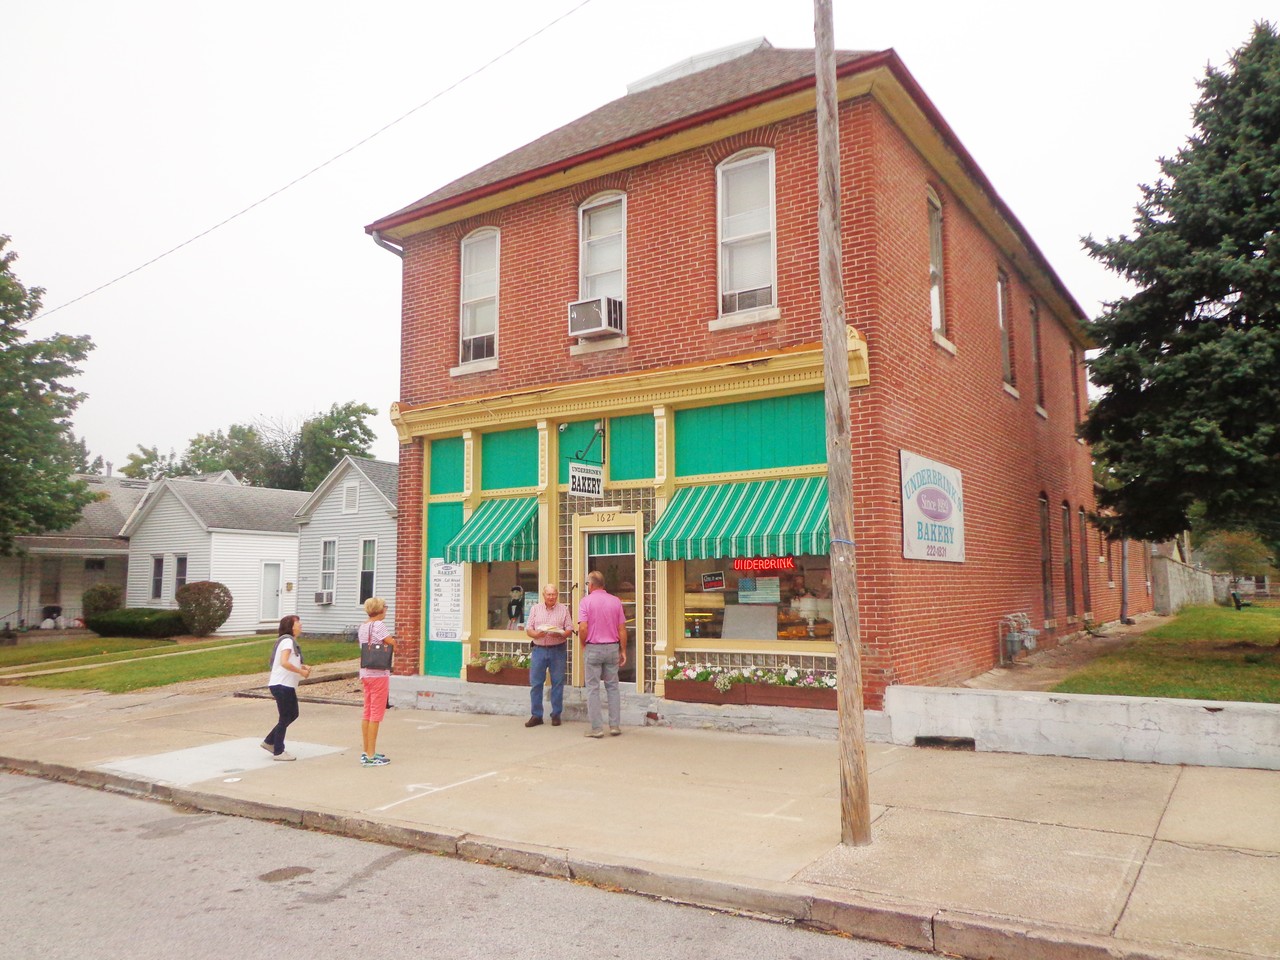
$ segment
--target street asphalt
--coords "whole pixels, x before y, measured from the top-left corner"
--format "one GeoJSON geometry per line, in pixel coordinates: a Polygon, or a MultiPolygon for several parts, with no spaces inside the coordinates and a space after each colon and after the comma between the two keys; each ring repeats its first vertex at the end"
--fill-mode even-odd
{"type": "Polygon", "coordinates": [[[841,847],[837,744],[829,740],[630,725],[618,737],[590,740],[578,720],[526,729],[522,717],[400,709],[387,713],[378,746],[393,762],[373,769],[359,766],[359,711],[348,704],[306,703],[288,738],[296,763],[276,763],[257,744],[274,722],[274,703],[213,692],[196,695],[157,691],[118,695],[9,686],[0,686],[0,766],[14,771],[162,800],[201,810],[276,821],[704,906],[772,917],[929,951],[974,958],[1073,960],[1088,958],[1280,958],[1280,772],[1110,762],[867,744],[873,841],[862,847],[841,847]]]}

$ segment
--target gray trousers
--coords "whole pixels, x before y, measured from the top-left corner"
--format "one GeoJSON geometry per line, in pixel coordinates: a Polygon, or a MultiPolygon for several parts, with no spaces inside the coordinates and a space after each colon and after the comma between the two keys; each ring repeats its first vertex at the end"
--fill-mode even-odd
{"type": "Polygon", "coordinates": [[[593,731],[598,731],[603,728],[600,699],[600,685],[603,680],[607,696],[610,727],[620,727],[620,696],[618,676],[620,648],[619,644],[586,644],[585,670],[588,716],[593,731]]]}

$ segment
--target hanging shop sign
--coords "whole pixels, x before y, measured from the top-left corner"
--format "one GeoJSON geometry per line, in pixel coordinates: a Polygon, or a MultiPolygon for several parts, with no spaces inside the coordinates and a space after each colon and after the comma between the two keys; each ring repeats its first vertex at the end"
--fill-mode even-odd
{"type": "Polygon", "coordinates": [[[965,561],[964,524],[964,503],[961,472],[954,468],[905,451],[900,451],[903,534],[903,558],[957,563],[965,561]]]}
{"type": "Polygon", "coordinates": [[[702,588],[705,591],[710,591],[723,590],[725,586],[724,571],[712,572],[701,574],[702,588]]]}
{"type": "Polygon", "coordinates": [[[463,615],[463,564],[446,562],[443,558],[430,558],[429,565],[430,592],[429,627],[427,640],[458,642],[462,639],[463,615]]]}
{"type": "Polygon", "coordinates": [[[569,460],[569,496],[593,499],[603,499],[603,469],[601,465],[569,460]]]}

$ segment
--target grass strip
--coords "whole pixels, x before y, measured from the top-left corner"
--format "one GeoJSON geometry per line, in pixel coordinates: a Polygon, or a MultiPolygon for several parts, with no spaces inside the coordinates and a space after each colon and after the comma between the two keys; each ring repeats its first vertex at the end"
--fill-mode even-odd
{"type": "MultiPolygon", "coordinates": [[[[23,685],[51,689],[96,689],[111,693],[122,693],[191,680],[259,673],[264,686],[267,678],[267,662],[275,637],[230,648],[163,657],[29,678],[15,682],[23,685]]],[[[355,646],[349,641],[307,641],[301,643],[305,662],[312,665],[354,659],[357,655],[355,646]]],[[[192,645],[183,645],[182,650],[190,650],[192,645]]]]}
{"type": "Polygon", "coordinates": [[[169,655],[180,651],[197,650],[234,644],[264,644],[275,639],[255,635],[247,637],[230,637],[180,644],[167,640],[143,640],[128,638],[109,638],[92,641],[79,640],[41,644],[55,649],[46,651],[44,656],[35,659],[27,658],[12,666],[0,667],[0,678],[7,674],[30,672],[34,669],[52,669],[98,663],[107,664],[124,660],[169,655]]]}
{"type": "Polygon", "coordinates": [[[1138,638],[1132,644],[1102,656],[1054,687],[1054,692],[1226,701],[1280,703],[1280,608],[1247,608],[1240,611],[1222,607],[1192,607],[1179,612],[1175,620],[1138,638]]]}

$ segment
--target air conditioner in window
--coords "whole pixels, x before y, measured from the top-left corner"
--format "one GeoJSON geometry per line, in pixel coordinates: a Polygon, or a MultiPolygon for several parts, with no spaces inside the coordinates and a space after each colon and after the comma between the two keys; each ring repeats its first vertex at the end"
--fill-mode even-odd
{"type": "Polygon", "coordinates": [[[314,602],[318,605],[331,605],[334,601],[334,591],[319,591],[314,594],[314,602]]]}
{"type": "Polygon", "coordinates": [[[622,300],[609,297],[600,297],[568,304],[568,332],[570,337],[586,339],[625,335],[624,306],[622,300]]]}

